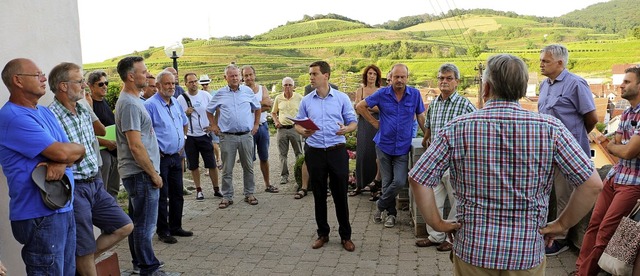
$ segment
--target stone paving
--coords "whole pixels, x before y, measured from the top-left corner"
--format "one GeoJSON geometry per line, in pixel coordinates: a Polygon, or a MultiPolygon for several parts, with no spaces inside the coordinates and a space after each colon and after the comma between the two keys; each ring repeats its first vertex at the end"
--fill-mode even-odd
{"type": "MultiPolygon", "coordinates": [[[[329,220],[332,230],[329,243],[319,249],[312,249],[311,245],[317,236],[313,210],[313,198],[311,194],[299,200],[293,199],[296,185],[292,175],[288,184],[279,185],[279,172],[275,137],[272,136],[271,147],[270,178],[281,191],[276,194],[266,193],[257,161],[254,167],[258,205],[252,206],[243,201],[240,163],[235,165],[234,171],[235,203],[226,209],[218,209],[219,198],[214,198],[210,182],[202,175],[206,200],[197,203],[194,195],[185,195],[183,228],[195,232],[193,237],[177,237],[178,244],[164,244],[154,236],[154,249],[158,258],[166,263],[164,269],[169,275],[409,275],[452,275],[452,264],[447,253],[438,252],[433,248],[419,248],[415,246],[414,228],[408,211],[399,211],[396,226],[390,229],[373,222],[374,204],[368,200],[368,194],[349,198],[350,218],[353,230],[352,239],[356,246],[355,252],[347,252],[341,247],[332,200],[328,200],[329,220]]],[[[566,275],[574,269],[577,251],[573,250],[547,259],[547,275],[566,275]]],[[[126,238],[112,250],[117,252],[122,275],[130,275],[132,266],[126,238]]],[[[290,152],[289,163],[293,163],[294,158],[290,152]]],[[[185,186],[191,186],[190,182],[185,181],[185,186]]]]}

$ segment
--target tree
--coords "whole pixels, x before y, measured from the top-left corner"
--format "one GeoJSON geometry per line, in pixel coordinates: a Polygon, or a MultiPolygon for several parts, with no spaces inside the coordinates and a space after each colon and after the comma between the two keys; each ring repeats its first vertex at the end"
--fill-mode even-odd
{"type": "Polygon", "coordinates": [[[475,58],[476,58],[482,53],[483,49],[478,45],[471,45],[467,50],[467,54],[472,57],[475,58]]]}

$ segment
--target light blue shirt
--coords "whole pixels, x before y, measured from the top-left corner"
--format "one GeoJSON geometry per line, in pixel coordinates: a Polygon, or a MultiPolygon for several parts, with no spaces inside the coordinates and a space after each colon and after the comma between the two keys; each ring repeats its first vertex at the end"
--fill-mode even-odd
{"type": "Polygon", "coordinates": [[[251,88],[243,85],[239,85],[238,90],[232,91],[229,86],[223,87],[215,94],[207,107],[207,112],[214,114],[219,107],[220,113],[218,121],[218,126],[221,132],[229,132],[233,133],[244,132],[248,132],[252,130],[255,122],[255,117],[254,112],[258,112],[261,107],[259,102],[256,98],[251,88]]]}
{"type": "Polygon", "coordinates": [[[324,98],[319,97],[316,90],[314,90],[302,99],[299,110],[297,115],[297,119],[310,118],[320,129],[306,139],[306,144],[315,148],[327,148],[341,143],[345,143],[346,140],[344,135],[335,135],[340,127],[338,123],[346,125],[356,121],[356,115],[352,103],[346,94],[337,90],[330,88],[328,95],[324,98]]]}
{"type": "Polygon", "coordinates": [[[167,104],[158,92],[150,98],[145,101],[144,105],[150,116],[157,139],[160,152],[164,154],[174,154],[179,152],[184,146],[185,141],[183,127],[189,122],[182,107],[177,102],[175,98],[171,97],[171,103],[167,104]]]}

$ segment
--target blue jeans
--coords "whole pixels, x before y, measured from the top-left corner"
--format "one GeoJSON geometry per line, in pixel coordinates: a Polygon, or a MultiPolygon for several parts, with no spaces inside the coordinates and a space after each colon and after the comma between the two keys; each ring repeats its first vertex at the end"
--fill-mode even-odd
{"type": "Polygon", "coordinates": [[[388,155],[382,151],[376,146],[376,153],[380,164],[379,169],[381,174],[382,188],[383,192],[377,203],[378,210],[383,211],[387,211],[388,215],[397,215],[397,212],[395,199],[400,189],[406,186],[408,174],[408,161],[409,153],[403,155],[397,156],[388,155]]]}
{"type": "Polygon", "coordinates": [[[158,269],[160,263],[153,250],[152,239],[156,226],[158,214],[159,194],[159,190],[152,185],[152,180],[148,174],[142,172],[123,179],[123,184],[129,195],[129,215],[133,221],[134,227],[133,233],[128,237],[129,245],[132,256],[132,262],[140,267],[141,270],[140,275],[147,275],[152,273],[158,269]]]}
{"type": "Polygon", "coordinates": [[[255,155],[257,150],[258,156],[260,161],[267,161],[269,156],[268,151],[270,139],[270,135],[268,127],[268,123],[265,122],[260,124],[256,133],[253,137],[254,144],[253,161],[255,161],[256,157],[255,155]]]}
{"type": "Polygon", "coordinates": [[[26,268],[27,275],[75,275],[76,266],[75,261],[76,239],[76,232],[74,214],[73,210],[68,212],[53,214],[49,216],[11,222],[12,230],[14,237],[19,243],[24,245],[21,252],[22,258],[26,268]]]}

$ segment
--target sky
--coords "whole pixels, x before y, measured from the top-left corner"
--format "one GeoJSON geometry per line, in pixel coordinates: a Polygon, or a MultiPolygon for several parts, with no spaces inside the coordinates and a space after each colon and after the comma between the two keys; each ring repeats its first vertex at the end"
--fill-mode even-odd
{"type": "Polygon", "coordinates": [[[529,15],[555,17],[607,0],[560,1],[556,0],[409,0],[391,1],[369,0],[325,0],[321,1],[285,0],[246,0],[242,1],[192,0],[171,1],[167,0],[112,0],[108,1],[78,0],[83,63],[99,62],[113,57],[147,49],[151,46],[157,47],[169,45],[186,37],[206,39],[212,37],[235,36],[247,35],[254,36],[268,31],[288,22],[302,19],[305,14],[311,15],[334,13],[372,25],[379,24],[405,16],[425,14],[440,14],[454,8],[462,9],[485,8],[502,11],[512,11],[522,15],[529,15]]]}

